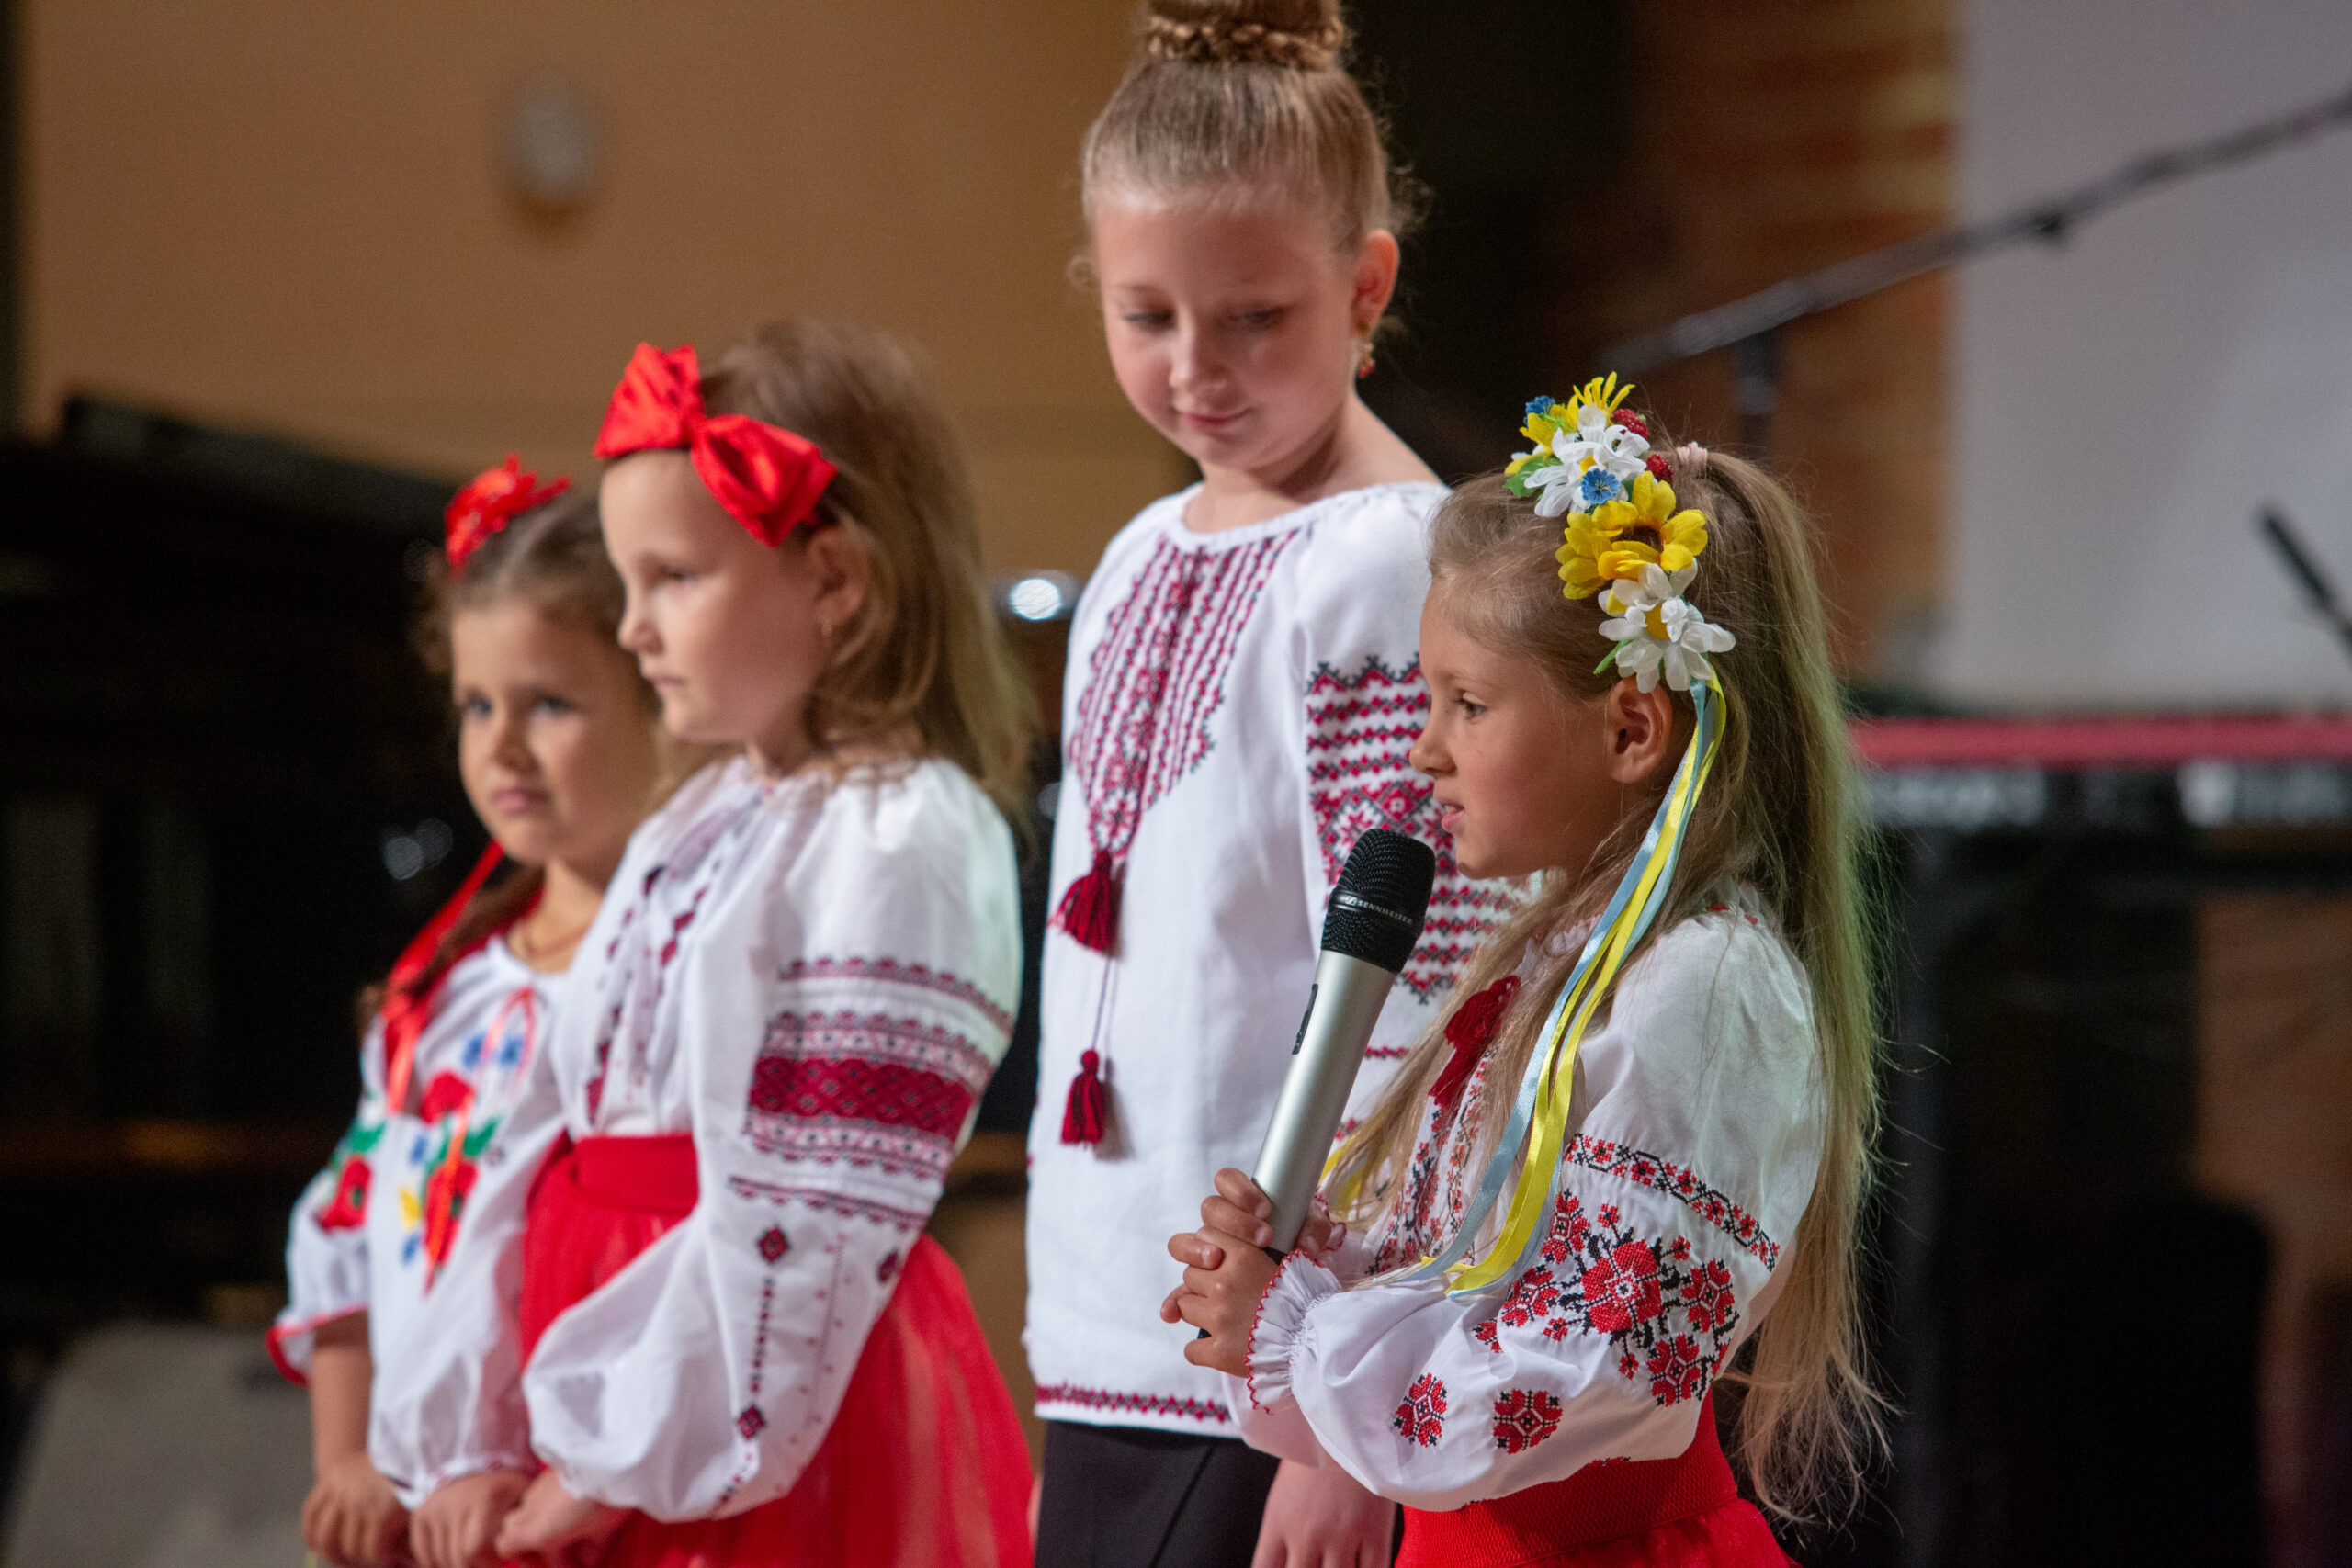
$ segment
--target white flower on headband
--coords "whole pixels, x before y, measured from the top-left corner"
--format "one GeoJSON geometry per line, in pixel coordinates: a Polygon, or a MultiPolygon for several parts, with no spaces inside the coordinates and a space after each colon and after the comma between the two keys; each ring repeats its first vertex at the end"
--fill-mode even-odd
{"type": "Polygon", "coordinates": [[[1670,601],[1678,599],[1697,574],[1696,561],[1670,573],[1656,563],[1644,563],[1634,580],[1620,579],[1611,581],[1599,600],[1600,608],[1614,615],[1639,617],[1670,601]]]}
{"type": "Polygon", "coordinates": [[[1557,463],[1528,473],[1528,487],[1538,495],[1535,512],[1541,517],[1560,516],[1571,510],[1585,511],[1625,496],[1625,481],[1643,470],[1649,447],[1645,437],[1613,421],[1608,409],[1587,401],[1577,405],[1576,430],[1557,429],[1549,445],[1557,463]]]}
{"type": "MultiPolygon", "coordinates": [[[[1600,633],[1618,641],[1612,655],[1620,675],[1634,677],[1642,693],[1654,690],[1662,673],[1670,690],[1687,692],[1697,682],[1715,678],[1708,655],[1728,651],[1736,645],[1732,633],[1706,622],[1699,611],[1677,595],[1628,607],[1626,615],[1603,622],[1600,633]]],[[[1649,601],[1650,591],[1664,584],[1645,583],[1632,594],[1649,601]]],[[[1611,598],[1618,598],[1633,584],[1612,584],[1611,598]]],[[[1668,576],[1653,565],[1643,575],[1668,576]]]]}

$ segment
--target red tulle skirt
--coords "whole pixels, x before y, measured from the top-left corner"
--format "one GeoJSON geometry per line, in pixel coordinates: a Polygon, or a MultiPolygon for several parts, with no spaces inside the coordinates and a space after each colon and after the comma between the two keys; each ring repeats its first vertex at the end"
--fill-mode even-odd
{"type": "Polygon", "coordinates": [[[1405,1534],[1396,1568],[1783,1568],[1789,1562],[1756,1506],[1741,1499],[1718,1439],[1710,1394],[1700,1410],[1697,1436],[1683,1455],[1672,1460],[1594,1464],[1562,1481],[1444,1513],[1405,1508],[1405,1534]]]}
{"type": "MultiPolygon", "coordinates": [[[[1028,1568],[1033,1555],[1026,1517],[1032,1479],[1023,1435],[954,1262],[925,1235],[910,1248],[890,1303],[868,1336],[839,1412],[816,1454],[786,1496],[729,1518],[672,1525],[634,1516],[615,1539],[605,1568],[1028,1568]]],[[[537,1183],[526,1234],[519,1317],[525,1356],[562,1310],[591,1292],[694,1209],[696,1181],[692,1139],[683,1135],[589,1139],[560,1148],[537,1183]]]]}

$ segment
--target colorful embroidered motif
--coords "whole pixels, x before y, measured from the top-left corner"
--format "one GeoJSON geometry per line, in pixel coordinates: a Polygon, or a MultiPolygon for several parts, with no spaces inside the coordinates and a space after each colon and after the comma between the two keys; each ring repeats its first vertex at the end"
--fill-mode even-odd
{"type": "Polygon", "coordinates": [[[747,1405],[739,1415],[735,1423],[736,1428],[745,1440],[754,1439],[767,1424],[765,1417],[756,1405],[747,1405]]]}
{"type": "Polygon", "coordinates": [[[1425,1372],[1411,1384],[1392,1417],[1392,1427],[1407,1439],[1421,1447],[1433,1447],[1442,1438],[1447,1403],[1445,1384],[1433,1374],[1425,1372]]]}
{"type": "Polygon", "coordinates": [[[876,1165],[888,1171],[913,1170],[943,1178],[967,1115],[992,1068],[985,1054],[960,1034],[914,1020],[843,1012],[829,1016],[781,1013],[771,1022],[753,1071],[743,1130],[756,1148],[792,1158],[876,1165]]]}
{"type": "Polygon", "coordinates": [[[1562,1162],[1627,1179],[1676,1201],[1719,1229],[1770,1269],[1776,1268],[1781,1248],[1751,1214],[1724,1193],[1706,1184],[1687,1168],[1627,1145],[1578,1135],[1564,1150],[1562,1162]]]}
{"type": "Polygon", "coordinates": [[[1309,680],[1306,701],[1308,787],[1327,880],[1335,882],[1354,842],[1370,827],[1384,827],[1421,839],[1436,850],[1440,864],[1421,937],[1399,979],[1421,1000],[1445,989],[1510,901],[1499,887],[1475,884],[1462,874],[1453,857],[1451,840],[1438,825],[1430,784],[1410,767],[1406,755],[1428,718],[1429,700],[1417,661],[1397,672],[1374,657],[1351,672],[1319,664],[1309,680]]]}
{"type": "Polygon", "coordinates": [[[1539,1262],[1520,1273],[1496,1317],[1474,1325],[1473,1334],[1491,1350],[1500,1352],[1499,1331],[1534,1329],[1555,1343],[1574,1332],[1606,1337],[1618,1350],[1617,1371],[1631,1382],[1648,1378],[1651,1396],[1663,1406],[1702,1396],[1719,1369],[1739,1319],[1729,1269],[1719,1260],[1698,1260],[1686,1236],[1665,1242],[1637,1237],[1613,1205],[1604,1205],[1589,1220],[1575,1193],[1559,1194],[1539,1262]]]}
{"type": "MultiPolygon", "coordinates": [[[[1104,874],[1115,886],[1144,812],[1197,764],[1209,750],[1209,721],[1223,701],[1227,669],[1260,593],[1295,531],[1227,548],[1186,549],[1163,537],[1110,614],[1102,637],[1092,650],[1064,762],[1084,795],[1089,837],[1104,874]]],[[[1055,924],[1069,931],[1068,909],[1057,909],[1055,924]]]]}
{"type": "Polygon", "coordinates": [[[1175,1416],[1217,1426],[1229,1425],[1230,1418],[1221,1403],[1188,1397],[1097,1390],[1071,1384],[1050,1384],[1038,1387],[1035,1397],[1040,1406],[1059,1405],[1114,1413],[1175,1416]]]}
{"type": "Polygon", "coordinates": [[[1496,1396],[1492,1431],[1497,1447],[1510,1453],[1518,1454],[1544,1441],[1556,1432],[1564,1412],[1560,1398],[1546,1391],[1513,1389],[1496,1396]]]}
{"type": "Polygon", "coordinates": [[[356,1123],[346,1133],[334,1157],[338,1162],[334,1190],[326,1201],[313,1213],[313,1222],[322,1231],[334,1231],[358,1228],[364,1224],[373,1173],[370,1156],[383,1135],[384,1124],[380,1122],[364,1127],[356,1123]]]}
{"type": "Polygon", "coordinates": [[[766,1263],[773,1265],[781,1259],[789,1248],[789,1239],[780,1226],[773,1225],[758,1238],[757,1250],[766,1263]]]}

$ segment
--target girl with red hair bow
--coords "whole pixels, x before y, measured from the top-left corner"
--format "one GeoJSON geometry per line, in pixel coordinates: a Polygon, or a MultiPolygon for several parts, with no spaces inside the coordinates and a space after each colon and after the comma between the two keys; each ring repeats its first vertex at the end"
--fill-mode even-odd
{"type": "MultiPolygon", "coordinates": [[[[638,348],[601,432],[605,537],[628,593],[619,637],[659,694],[673,734],[735,751],[693,778],[630,841],[514,1135],[559,1128],[564,1145],[534,1180],[515,1161],[472,1193],[466,1268],[514,1286],[485,1350],[476,1323],[454,1323],[413,1399],[468,1416],[461,1438],[401,1455],[395,1479],[427,1498],[415,1533],[424,1568],[473,1568],[436,1523],[543,1466],[496,1537],[508,1558],[640,1565],[1027,1565],[1029,1472],[1021,1428],[955,1267],[922,1231],[1011,1030],[1022,962],[1014,853],[1003,814],[1027,769],[1026,697],[987,601],[966,480],[944,416],[902,349],[876,333],[804,324],[763,328],[703,369],[693,349],[638,348]]],[[[493,1292],[448,1298],[476,1311],[493,1292]]]]}
{"type": "MultiPolygon", "coordinates": [[[[602,548],[594,498],[540,483],[512,458],[465,486],[448,508],[446,569],[435,584],[425,640],[441,654],[458,710],[460,775],[492,844],[454,897],[413,940],[369,1002],[361,1055],[362,1101],[350,1133],[294,1211],[288,1249],[289,1304],[268,1337],[277,1365],[311,1392],[316,1482],[302,1516],[307,1544],[328,1562],[363,1566],[405,1560],[406,1517],[392,1487],[371,1461],[366,1443],[371,1406],[401,1405],[395,1390],[411,1364],[400,1348],[464,1233],[466,1198],[547,1033],[554,989],[663,770],[653,694],[613,642],[623,591],[602,548]]],[[[526,1163],[544,1150],[508,1144],[502,1156],[526,1163]]]]}

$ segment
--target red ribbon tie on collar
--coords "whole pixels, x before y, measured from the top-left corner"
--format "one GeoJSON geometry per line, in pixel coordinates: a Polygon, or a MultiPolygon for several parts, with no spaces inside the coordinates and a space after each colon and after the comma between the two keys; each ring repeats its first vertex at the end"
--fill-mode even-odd
{"type": "Polygon", "coordinates": [[[700,479],[726,511],[764,545],[777,545],[796,528],[810,523],[818,502],[838,471],[813,442],[793,432],[742,414],[707,415],[696,354],[691,344],[666,352],[642,343],[637,347],[607,409],[594,451],[599,458],[611,459],[643,450],[686,450],[700,479]]]}
{"type": "Polygon", "coordinates": [[[502,466],[486,470],[460,489],[445,511],[446,553],[451,573],[460,572],[472,555],[491,537],[504,529],[514,519],[558,497],[571,487],[571,479],[560,477],[542,486],[535,474],[520,469],[518,456],[510,453],[502,466]]]}

